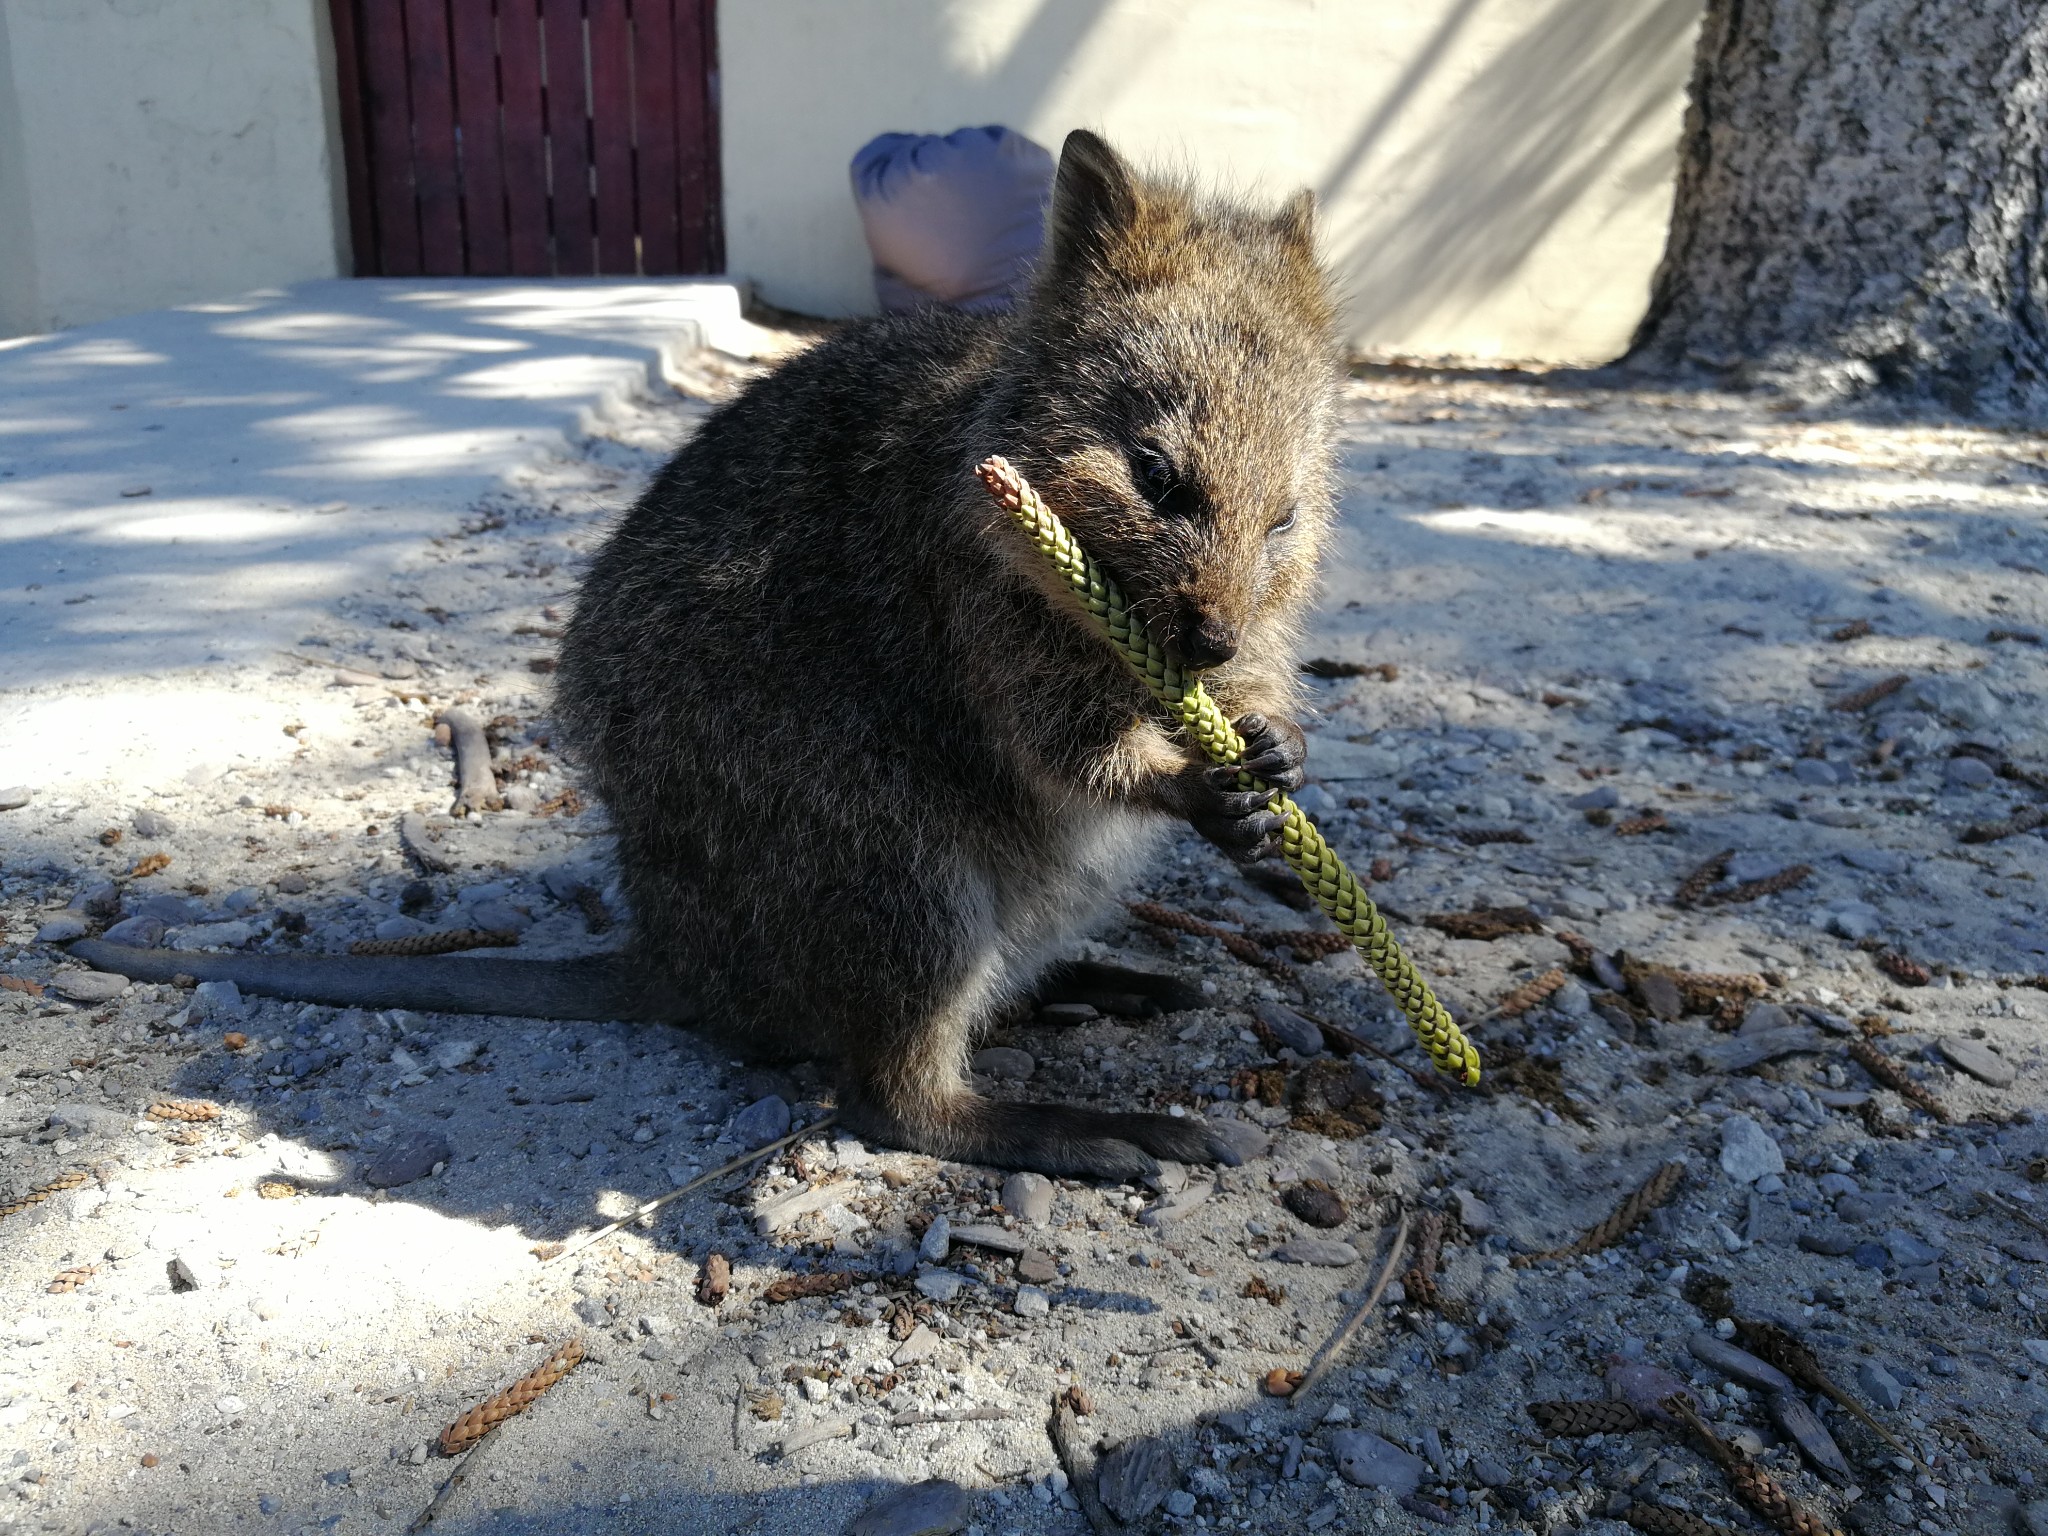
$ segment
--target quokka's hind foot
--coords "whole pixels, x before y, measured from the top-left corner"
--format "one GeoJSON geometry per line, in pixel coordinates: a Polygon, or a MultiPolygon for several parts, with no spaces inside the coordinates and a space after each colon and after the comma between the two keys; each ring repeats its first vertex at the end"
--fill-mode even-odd
{"type": "Polygon", "coordinates": [[[1205,999],[1196,986],[1176,976],[1104,963],[1078,960],[1056,963],[1043,974],[1033,994],[1037,1003],[1085,1003],[1104,1013],[1139,1018],[1203,1007],[1205,999]]]}
{"type": "Polygon", "coordinates": [[[893,1115],[875,1105],[854,1101],[841,1111],[848,1126],[857,1133],[909,1150],[950,1160],[1061,1176],[1126,1181],[1157,1173],[1159,1158],[1188,1163],[1239,1163],[1239,1153],[1201,1119],[1146,1113],[1118,1113],[1046,1103],[1000,1103],[962,1094],[934,1118],[893,1115]]]}

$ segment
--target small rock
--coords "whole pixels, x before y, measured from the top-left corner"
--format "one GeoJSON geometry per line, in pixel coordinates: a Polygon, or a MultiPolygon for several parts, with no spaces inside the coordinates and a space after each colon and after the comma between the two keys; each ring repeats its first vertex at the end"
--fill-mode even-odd
{"type": "Polygon", "coordinates": [[[1811,758],[1800,758],[1794,762],[1792,769],[1793,777],[1800,783],[1817,787],[1829,787],[1843,782],[1842,777],[1835,766],[1821,759],[1811,758]]]}
{"type": "Polygon", "coordinates": [[[918,1324],[891,1355],[891,1363],[899,1366],[914,1363],[927,1357],[937,1349],[941,1341],[938,1334],[924,1324],[918,1324]]]}
{"type": "Polygon", "coordinates": [[[1340,1476],[1355,1486],[1389,1490],[1398,1495],[1415,1493],[1428,1466],[1423,1459],[1368,1431],[1351,1430],[1333,1433],[1328,1444],[1340,1476]]]}
{"type": "Polygon", "coordinates": [[[2040,1339],[2022,1339],[2023,1350],[2031,1360],[2037,1364],[2048,1366],[2048,1340],[2040,1339]]]}
{"type": "Polygon", "coordinates": [[[971,1059],[972,1070],[982,1075],[1001,1080],[1024,1081],[1036,1071],[1036,1060],[1028,1053],[1017,1048],[997,1046],[975,1052],[971,1059]]]}
{"type": "Polygon", "coordinates": [[[1606,1385],[1610,1399],[1626,1403],[1645,1418],[1660,1423],[1673,1422],[1660,1406],[1663,1400],[1675,1393],[1686,1392],[1685,1384],[1669,1371],[1647,1363],[1615,1356],[1610,1358],[1606,1372],[1606,1385]]]}
{"type": "Polygon", "coordinates": [[[1513,1478],[1510,1470],[1500,1462],[1488,1457],[1478,1457],[1471,1464],[1472,1473],[1484,1487],[1499,1488],[1504,1486],[1513,1478]]]}
{"type": "Polygon", "coordinates": [[[1303,1238],[1279,1245],[1271,1251],[1270,1258],[1280,1262],[1327,1267],[1343,1267],[1358,1262],[1360,1255],[1357,1249],[1348,1243],[1327,1239],[1313,1239],[1303,1238]]]}
{"type": "Polygon", "coordinates": [[[1215,1184],[1205,1181],[1185,1185],[1179,1192],[1161,1200],[1141,1213],[1139,1219],[1143,1226],[1159,1228],[1185,1218],[1206,1202],[1214,1192],[1215,1184]]]}
{"type": "Polygon", "coordinates": [[[1692,1051],[1692,1059],[1706,1070],[1726,1074],[1741,1072],[1767,1061],[1787,1055],[1818,1053],[1826,1047],[1825,1038],[1817,1031],[1803,1025],[1795,1025],[1717,1038],[1700,1045],[1692,1051]]]}
{"type": "Polygon", "coordinates": [[[24,808],[31,802],[33,795],[32,789],[24,784],[0,788],[0,811],[9,811],[24,808]]]}
{"type": "Polygon", "coordinates": [[[1104,1505],[1120,1520],[1135,1525],[1159,1506],[1178,1481],[1178,1472],[1167,1444],[1157,1436],[1124,1442],[1105,1455],[1098,1467],[1097,1492],[1104,1505]]]}
{"type": "Polygon", "coordinates": [[[238,1021],[246,1017],[248,1006],[242,996],[236,983],[230,980],[216,980],[200,983],[191,994],[189,1006],[195,1021],[216,1022],[226,1020],[238,1021]]]}
{"type": "MultiPolygon", "coordinates": [[[[1185,1489],[1177,1489],[1168,1494],[1165,1501],[1165,1508],[1169,1514],[1182,1518],[1193,1515],[1197,1507],[1197,1498],[1185,1489]]],[[[1320,793],[1323,800],[1334,807],[1335,801],[1317,786],[1309,785],[1295,797],[1299,800],[1311,792],[1320,793]]]]}
{"type": "Polygon", "coordinates": [[[951,1302],[956,1298],[966,1283],[961,1275],[945,1269],[934,1269],[918,1275],[914,1281],[915,1288],[929,1299],[942,1304],[951,1302]]]}
{"type": "Polygon", "coordinates": [[[156,916],[143,914],[127,918],[110,926],[102,936],[108,942],[143,948],[157,947],[162,941],[167,929],[166,921],[156,916]]]}
{"type": "Polygon", "coordinates": [[[66,911],[60,913],[40,926],[36,934],[36,942],[56,944],[66,943],[85,936],[89,925],[81,914],[66,911]]]}
{"type": "Polygon", "coordinates": [[[1847,1482],[1853,1474],[1840,1448],[1816,1414],[1793,1391],[1779,1391],[1771,1394],[1769,1407],[1774,1420],[1782,1432],[1795,1443],[1812,1463],[1830,1476],[1847,1482]]]}
{"type": "Polygon", "coordinates": [[[1932,1246],[1910,1233],[1898,1228],[1891,1228],[1884,1233],[1883,1241],[1890,1259],[1903,1268],[1912,1268],[1935,1263],[1944,1258],[1946,1250],[1932,1246]]]}
{"type": "Polygon", "coordinates": [[[108,1001],[119,996],[130,985],[127,978],[111,972],[70,970],[56,973],[48,985],[60,996],[75,1002],[92,1003],[108,1001]]]}
{"type": "Polygon", "coordinates": [[[1745,1036],[1791,1027],[1792,1021],[1786,1010],[1777,1004],[1759,1000],[1751,1004],[1745,1012],[1736,1034],[1745,1036]]]}
{"type": "Polygon", "coordinates": [[[978,1223],[958,1226],[952,1229],[951,1241],[956,1244],[964,1244],[1011,1256],[1021,1255],[1025,1250],[1023,1238],[999,1225],[978,1223]]]}
{"type": "Polygon", "coordinates": [[[1992,783],[1996,778],[1995,770],[1979,757],[1967,755],[1949,758],[1944,771],[1944,781],[1950,787],[1966,789],[1980,789],[1992,783]]]}
{"type": "Polygon", "coordinates": [[[934,1218],[926,1228],[919,1246],[919,1256],[922,1261],[937,1264],[943,1264],[949,1254],[951,1241],[951,1223],[948,1216],[941,1214],[934,1218]]]}
{"type": "Polygon", "coordinates": [[[1875,908],[1866,903],[1852,901],[1840,904],[1824,913],[1824,925],[1826,930],[1852,942],[1857,942],[1875,935],[1883,928],[1882,918],[1875,908]]]}
{"type": "Polygon", "coordinates": [[[1642,975],[1637,982],[1636,989],[1643,1004],[1653,1016],[1661,1020],[1671,1021],[1681,1018],[1684,1012],[1683,997],[1678,985],[1672,978],[1661,973],[1653,972],[1642,975]]]}
{"type": "Polygon", "coordinates": [[[1023,1223],[1034,1226],[1043,1226],[1050,1220],[1055,1190],[1051,1181],[1043,1175],[1030,1172],[1018,1172],[1010,1174],[1002,1186],[1000,1200],[1005,1210],[1023,1223]]]}
{"type": "Polygon", "coordinates": [[[189,951],[211,948],[236,948],[246,944],[254,937],[255,929],[251,924],[239,920],[204,924],[173,930],[168,937],[168,947],[174,950],[189,951]]]}
{"type": "Polygon", "coordinates": [[[171,819],[152,809],[144,809],[136,812],[131,819],[132,828],[138,836],[147,839],[157,839],[172,835],[177,830],[171,819]]]}
{"type": "Polygon", "coordinates": [[[1858,1363],[1857,1370],[1858,1384],[1865,1396],[1878,1406],[1889,1411],[1896,1411],[1903,1402],[1904,1387],[1884,1366],[1874,1361],[1866,1360],[1858,1363]]]}
{"type": "Polygon", "coordinates": [[[277,891],[287,895],[301,895],[310,889],[310,882],[306,876],[296,871],[290,871],[278,877],[275,883],[277,891]]]}
{"type": "Polygon", "coordinates": [[[1837,1257],[1849,1255],[1857,1245],[1858,1238],[1842,1227],[1819,1227],[1800,1232],[1796,1243],[1802,1250],[1825,1256],[1837,1257]]]}
{"type": "Polygon", "coordinates": [[[846,1529],[846,1536],[950,1536],[967,1528],[975,1496],[961,1485],[946,1479],[935,1478],[888,1492],[867,1506],[846,1529]]]}
{"type": "Polygon", "coordinates": [[[435,1132],[417,1130],[402,1133],[370,1160],[363,1172],[364,1181],[374,1188],[390,1188],[402,1186],[427,1176],[436,1165],[448,1163],[453,1157],[453,1148],[447,1138],[435,1132]]]}
{"type": "Polygon", "coordinates": [[[1321,1179],[1304,1179],[1289,1187],[1281,1199],[1288,1210],[1307,1225],[1327,1229],[1341,1225],[1348,1218],[1348,1210],[1342,1198],[1321,1179]]]}
{"type": "Polygon", "coordinates": [[[1724,870],[1724,879],[1731,884],[1743,884],[1772,877],[1786,868],[1786,861],[1778,856],[1758,851],[1737,851],[1728,861],[1724,870]]]}
{"type": "Polygon", "coordinates": [[[433,1065],[443,1071],[452,1071],[474,1062],[481,1053],[482,1047],[481,1042],[475,1040],[458,1039],[438,1042],[429,1053],[433,1065]]]}
{"type": "Polygon", "coordinates": [[[1060,1273],[1057,1261],[1050,1255],[1038,1250],[1027,1249],[1016,1264],[1016,1273],[1021,1280],[1041,1285],[1053,1283],[1059,1279],[1060,1273]]]}
{"type": "Polygon", "coordinates": [[[1568,808],[1579,811],[1596,810],[1610,810],[1620,807],[1621,799],[1618,789],[1612,785],[1604,785],[1571,798],[1566,802],[1568,808]]]}
{"type": "Polygon", "coordinates": [[[734,1116],[728,1128],[728,1136],[743,1148],[750,1149],[778,1140],[789,1133],[791,1125],[791,1109],[781,1096],[769,1095],[751,1104],[734,1116]]]}
{"type": "Polygon", "coordinates": [[[1786,1166],[1782,1151],[1756,1120],[1747,1115],[1735,1114],[1722,1122],[1720,1163],[1725,1173],[1739,1183],[1750,1184],[1767,1175],[1785,1173],[1786,1166]]]}
{"type": "Polygon", "coordinates": [[[1092,1005],[1082,1002],[1054,1002],[1039,1005],[1037,1012],[1039,1022],[1048,1026],[1069,1027],[1094,1021],[1100,1017],[1099,1011],[1092,1005]]]}
{"type": "Polygon", "coordinates": [[[1315,1024],[1291,1008],[1276,1002],[1261,1002],[1256,1009],[1256,1017],[1283,1045],[1306,1059],[1321,1054],[1324,1048],[1322,1032],[1315,1024]]]}
{"type": "Polygon", "coordinates": [[[1844,851],[1842,859],[1853,867],[1868,873],[1889,876],[1904,873],[1910,865],[1906,855],[1896,850],[1860,847],[1844,851]]]}
{"type": "Polygon", "coordinates": [[[1217,1142],[1236,1157],[1239,1164],[1248,1163],[1265,1154],[1271,1145],[1271,1138],[1256,1127],[1241,1119],[1213,1118],[1207,1122],[1207,1133],[1213,1142],[1217,1142]]]}
{"type": "Polygon", "coordinates": [[[169,1259],[166,1266],[170,1289],[174,1292],[200,1291],[216,1288],[220,1282],[220,1270],[210,1262],[195,1254],[179,1253],[169,1259]]]}
{"type": "Polygon", "coordinates": [[[1778,1368],[1724,1341],[1712,1333],[1697,1332],[1688,1337],[1688,1350],[1696,1358],[1729,1378],[1749,1387],[1771,1392],[1792,1392],[1796,1385],[1778,1368]]]}
{"type": "Polygon", "coordinates": [[[1468,1233],[1476,1237],[1486,1235],[1495,1229],[1496,1219],[1491,1209],[1484,1200],[1470,1190],[1455,1187],[1451,1193],[1458,1207],[1460,1221],[1468,1233]]]}
{"type": "Polygon", "coordinates": [[[1050,1308],[1050,1298],[1045,1291],[1034,1285],[1020,1285],[1013,1301],[1013,1311],[1021,1316],[1042,1317],[1048,1315],[1050,1308]]]}
{"type": "Polygon", "coordinates": [[[246,1412],[246,1405],[243,1399],[238,1396],[230,1394],[216,1400],[216,1410],[225,1416],[232,1417],[246,1412]]]}
{"type": "Polygon", "coordinates": [[[2000,1089],[2012,1086],[2017,1076],[2014,1066],[1982,1043],[1967,1037],[1942,1037],[1938,1043],[1942,1053],[1953,1066],[1982,1082],[2000,1089]]]}

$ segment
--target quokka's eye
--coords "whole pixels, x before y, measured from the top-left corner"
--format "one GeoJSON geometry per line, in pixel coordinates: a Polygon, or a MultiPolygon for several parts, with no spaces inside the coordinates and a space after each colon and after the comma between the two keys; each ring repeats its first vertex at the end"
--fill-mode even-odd
{"type": "Polygon", "coordinates": [[[1131,459],[1134,482],[1139,491],[1157,511],[1169,516],[1187,516],[1193,509],[1193,489],[1181,480],[1170,460],[1156,448],[1144,447],[1133,452],[1131,459]]]}
{"type": "Polygon", "coordinates": [[[1269,528],[1269,536],[1282,533],[1294,527],[1298,518],[1299,504],[1295,503],[1290,505],[1283,517],[1269,528]]]}

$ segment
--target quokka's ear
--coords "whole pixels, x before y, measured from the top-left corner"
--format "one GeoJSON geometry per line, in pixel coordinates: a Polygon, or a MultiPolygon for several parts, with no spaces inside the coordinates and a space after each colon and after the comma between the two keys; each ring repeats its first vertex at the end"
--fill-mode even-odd
{"type": "Polygon", "coordinates": [[[1316,202],[1314,192],[1305,186],[1290,197],[1271,221],[1275,230],[1286,243],[1297,248],[1304,254],[1313,255],[1316,202]]]}
{"type": "Polygon", "coordinates": [[[1063,142],[1048,218],[1047,265],[1056,270],[1099,259],[1123,235],[1135,226],[1142,210],[1142,194],[1137,180],[1127,163],[1098,135],[1085,129],[1072,131],[1063,142]]]}

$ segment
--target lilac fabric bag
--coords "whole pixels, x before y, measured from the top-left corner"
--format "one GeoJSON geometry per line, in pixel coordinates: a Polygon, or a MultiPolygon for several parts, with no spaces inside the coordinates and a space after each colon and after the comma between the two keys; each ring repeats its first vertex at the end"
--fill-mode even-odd
{"type": "Polygon", "coordinates": [[[850,165],[853,194],[873,261],[877,295],[884,313],[898,314],[936,305],[969,311],[996,311],[1009,308],[1023,288],[1040,247],[1055,158],[1043,147],[1005,127],[962,128],[943,136],[885,133],[861,147],[850,165]]]}

